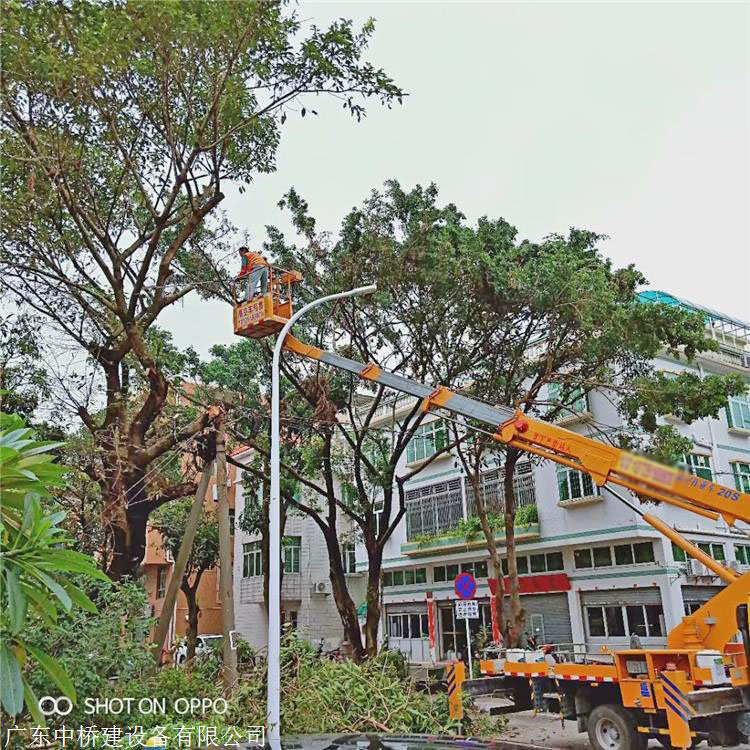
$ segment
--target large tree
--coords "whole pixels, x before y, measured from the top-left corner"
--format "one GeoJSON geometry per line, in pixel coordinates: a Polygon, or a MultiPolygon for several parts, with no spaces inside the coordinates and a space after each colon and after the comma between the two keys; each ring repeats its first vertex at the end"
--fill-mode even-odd
{"type": "Polygon", "coordinates": [[[47,347],[80,379],[61,378],[65,399],[92,435],[100,460],[90,466],[103,494],[102,518],[109,537],[108,571],[115,578],[132,573],[144,555],[147,518],[166,501],[194,492],[195,482],[155,483],[154,462],[183,447],[210,422],[206,411],[174,419],[167,429],[159,429],[171,385],[148,334],[164,310],[195,290],[204,295],[229,294],[223,262],[230,252],[227,237],[232,227],[219,210],[228,183],[248,184],[256,173],[273,171],[282,126],[290,111],[305,116],[314,95],[334,95],[357,119],[363,115],[363,97],[376,96],[388,105],[402,94],[385,73],[362,60],[374,26],[370,21],[358,32],[343,18],[324,28],[303,29],[297,15],[281,2],[125,1],[50,3],[16,0],[5,4],[0,91],[3,106],[2,287],[17,303],[45,318],[47,347]]]}
{"type": "MultiPolygon", "coordinates": [[[[585,428],[593,437],[650,453],[662,461],[675,462],[692,444],[669,427],[657,424],[658,415],[675,414],[688,423],[704,416],[715,416],[731,395],[744,391],[745,385],[739,376],[708,375],[702,379],[689,371],[670,378],[657,371],[652,361],[663,350],[689,361],[699,352],[715,349],[717,344],[706,334],[704,316],[672,306],[643,303],[637,293],[647,282],[635,267],[615,268],[597,247],[602,238],[589,231],[571,230],[567,236],[553,235],[538,243],[517,240],[516,229],[504,220],[482,219],[460,255],[468,292],[479,310],[493,318],[492,331],[481,331],[488,353],[465,388],[466,394],[517,409],[549,421],[574,414],[575,403],[595,389],[606,393],[615,407],[619,425],[601,425],[590,419],[585,428]]],[[[524,627],[515,554],[516,468],[524,453],[515,448],[502,448],[479,431],[475,440],[457,448],[475,491],[473,500],[497,576],[499,556],[495,534],[504,531],[510,596],[506,634],[509,645],[517,645],[524,627]],[[504,471],[502,501],[494,504],[480,489],[483,463],[490,454],[499,452],[504,471]],[[489,522],[493,511],[502,514],[503,524],[489,522]]]]}
{"type": "MultiPolygon", "coordinates": [[[[299,245],[289,242],[272,228],[267,249],[280,265],[300,270],[305,278],[300,302],[376,280],[379,292],[374,298],[311,313],[300,324],[299,336],[319,345],[426,382],[462,382],[486,354],[481,344],[465,335],[481,323],[457,282],[459,269],[454,260],[465,229],[463,216],[453,207],[437,208],[434,187],[406,192],[393,181],[345,217],[338,237],[317,232],[306,203],[292,190],[281,203],[290,209],[303,241],[299,245]]],[[[382,419],[400,406],[383,387],[374,388],[340,371],[323,370],[315,364],[292,356],[284,359],[283,370],[286,380],[282,425],[295,426],[297,439],[285,441],[284,474],[297,484],[298,492],[286,498],[291,510],[308,514],[321,530],[327,546],[333,595],[355,656],[376,653],[380,608],[380,585],[384,547],[406,512],[406,482],[451,448],[445,443],[427,462],[403,470],[401,459],[425,416],[418,403],[411,402],[394,423],[382,419]],[[368,557],[365,636],[362,643],[355,604],[346,585],[341,534],[342,523],[352,524],[368,557]]],[[[251,342],[216,351],[215,374],[243,360],[242,352],[268,350],[263,343],[251,342]]],[[[242,436],[261,456],[267,447],[242,436]]],[[[237,373],[222,382],[237,382],[237,373]]]]}

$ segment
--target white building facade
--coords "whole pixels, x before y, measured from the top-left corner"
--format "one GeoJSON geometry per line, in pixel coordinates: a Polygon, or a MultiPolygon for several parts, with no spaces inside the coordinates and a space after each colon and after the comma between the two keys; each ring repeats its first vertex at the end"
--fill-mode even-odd
{"type": "MultiPolygon", "coordinates": [[[[515,483],[519,516],[527,522],[516,527],[518,563],[527,628],[541,642],[595,650],[628,643],[637,634],[643,647],[664,645],[668,630],[720,589],[720,581],[701,565],[685,560],[684,554],[605,489],[599,490],[586,475],[546,462],[538,466],[526,460],[518,463],[515,483]]],[[[456,457],[448,454],[433,461],[407,484],[407,513],[388,542],[384,555],[381,636],[415,662],[428,662],[427,594],[436,602],[437,660],[467,655],[464,622],[455,620],[453,581],[458,572],[470,571],[477,577],[480,618],[471,622],[472,638],[480,628],[490,626],[488,559],[482,534],[470,540],[454,532],[457,523],[472,516],[471,492],[456,457]]],[[[750,394],[732,400],[716,419],[703,419],[688,425],[668,420],[694,444],[682,467],[700,478],[750,492],[750,394]]],[[[704,355],[692,363],[661,356],[654,365],[665,372],[738,373],[750,383],[750,325],[701,308],[721,351],[704,355]]],[[[740,570],[750,570],[750,535],[665,504],[643,508],[660,517],[714,557],[740,570]]],[[[606,395],[595,392],[581,399],[558,424],[593,437],[618,429],[618,414],[606,395]]],[[[398,473],[409,472],[427,460],[446,439],[446,424],[437,416],[431,416],[407,449],[398,473]]],[[[483,475],[483,495],[490,506],[502,509],[502,467],[493,467],[483,475]]],[[[410,409],[410,400],[395,396],[395,409],[382,409],[384,420],[396,418],[410,409]]],[[[367,568],[365,551],[357,547],[357,571],[367,568]]],[[[650,293],[671,304],[690,304],[661,293],[650,293]]],[[[503,553],[501,534],[497,540],[503,553]]]]}
{"type": "MultiPolygon", "coordinates": [[[[282,624],[295,629],[302,638],[323,646],[323,650],[331,650],[341,643],[343,632],[341,621],[331,591],[327,547],[321,531],[310,517],[290,512],[287,517],[282,542],[283,571],[281,593],[282,624]]],[[[268,616],[264,601],[263,559],[260,535],[243,533],[239,523],[245,508],[246,496],[242,490],[236,493],[236,525],[234,537],[234,577],[235,628],[256,650],[267,647],[268,616]]],[[[364,602],[365,574],[356,571],[354,542],[342,544],[349,591],[356,606],[364,602]]],[[[343,541],[352,536],[347,520],[341,519],[339,533],[343,541]]],[[[248,453],[233,456],[241,463],[248,453]]]]}

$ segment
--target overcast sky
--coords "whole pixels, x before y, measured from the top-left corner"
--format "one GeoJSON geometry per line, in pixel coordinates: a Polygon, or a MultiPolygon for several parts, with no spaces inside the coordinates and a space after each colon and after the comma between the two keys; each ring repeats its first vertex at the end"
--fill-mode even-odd
{"type": "MultiPolygon", "coordinates": [[[[635,262],[655,287],[746,320],[750,319],[750,6],[746,3],[551,3],[302,3],[299,15],[320,26],[342,15],[360,23],[372,15],[377,22],[369,60],[386,69],[409,95],[402,106],[388,111],[372,101],[366,120],[359,124],[331,101],[310,102],[320,117],[291,115],[283,131],[276,174],[259,177],[244,195],[229,190],[225,206],[233,222],[261,243],[267,224],[290,228],[275,202],[292,185],[308,200],[320,230],[338,230],[342,216],[388,178],[398,179],[405,188],[435,181],[442,202],[454,202],[472,222],[482,215],[502,216],[519,228],[519,236],[535,239],[576,226],[610,236],[602,249],[619,265],[635,262]]],[[[204,355],[211,344],[232,342],[230,313],[226,307],[208,304],[196,297],[171,310],[162,321],[180,346],[192,344],[204,355]]]]}

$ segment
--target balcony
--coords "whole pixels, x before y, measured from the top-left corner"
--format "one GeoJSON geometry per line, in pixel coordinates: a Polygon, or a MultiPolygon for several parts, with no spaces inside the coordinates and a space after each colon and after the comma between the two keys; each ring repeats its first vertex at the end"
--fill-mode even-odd
{"type": "Polygon", "coordinates": [[[750,353],[737,349],[721,346],[718,351],[708,351],[702,352],[699,356],[702,358],[740,369],[746,372],[750,369],[750,353]]]}
{"type": "MultiPolygon", "coordinates": [[[[248,604],[259,603],[263,603],[263,585],[264,577],[262,576],[254,576],[240,579],[239,598],[240,603],[248,604]]],[[[298,573],[284,573],[282,578],[281,591],[281,597],[282,601],[294,601],[302,599],[302,576],[298,573]]]]}
{"type": "MultiPolygon", "coordinates": [[[[467,540],[465,529],[461,533],[457,529],[465,521],[477,517],[473,489],[466,479],[457,478],[408,491],[406,497],[406,521],[407,543],[402,546],[402,553],[408,555],[421,555],[430,554],[436,550],[467,549],[484,546],[483,538],[480,534],[467,540]],[[468,517],[464,513],[464,496],[468,507],[468,517]]],[[[505,512],[504,481],[504,472],[501,467],[484,473],[481,480],[480,491],[481,498],[489,515],[500,515],[505,512]]],[[[514,480],[514,487],[517,509],[536,505],[534,476],[530,462],[524,462],[517,465],[514,480]]],[[[539,536],[538,522],[517,525],[517,535],[521,538],[533,538],[539,536]]],[[[496,538],[500,544],[504,542],[504,532],[498,532],[496,538]]]]}
{"type": "MultiPolygon", "coordinates": [[[[468,539],[465,534],[446,534],[407,543],[401,545],[401,553],[409,557],[430,556],[438,553],[449,553],[473,550],[486,548],[486,540],[481,532],[468,539]]],[[[515,541],[526,541],[541,537],[540,524],[536,523],[521,524],[515,523],[515,541]]],[[[505,545],[505,532],[503,530],[495,532],[494,537],[499,547],[505,545]]]]}

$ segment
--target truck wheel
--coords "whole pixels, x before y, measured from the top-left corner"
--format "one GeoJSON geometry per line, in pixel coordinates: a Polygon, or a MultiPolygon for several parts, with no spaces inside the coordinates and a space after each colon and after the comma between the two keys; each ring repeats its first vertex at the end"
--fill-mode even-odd
{"type": "Polygon", "coordinates": [[[634,720],[622,706],[614,704],[597,705],[589,715],[587,728],[590,743],[594,750],[645,750],[647,741],[645,736],[638,733],[634,720]]]}

